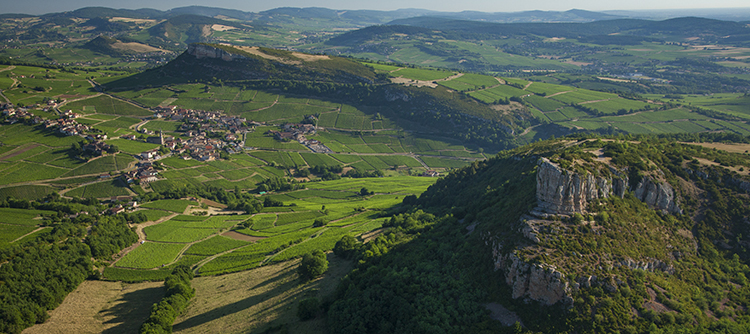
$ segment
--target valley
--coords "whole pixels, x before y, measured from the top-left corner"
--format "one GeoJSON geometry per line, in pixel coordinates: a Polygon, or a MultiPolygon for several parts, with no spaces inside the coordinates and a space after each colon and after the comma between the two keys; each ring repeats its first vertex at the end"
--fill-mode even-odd
{"type": "Polygon", "coordinates": [[[0,35],[7,41],[0,51],[0,260],[0,332],[183,333],[407,333],[438,332],[455,333],[740,332],[748,330],[747,237],[750,110],[748,23],[687,16],[657,20],[592,12],[442,13],[420,10],[378,11],[335,11],[322,8],[280,8],[258,13],[196,6],[161,11],[90,7],[62,13],[0,16],[0,35]]]}

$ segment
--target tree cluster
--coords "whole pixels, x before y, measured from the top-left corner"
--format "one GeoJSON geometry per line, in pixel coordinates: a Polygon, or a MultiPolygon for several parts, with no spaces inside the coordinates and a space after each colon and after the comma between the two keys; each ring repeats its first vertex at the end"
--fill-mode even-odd
{"type": "Polygon", "coordinates": [[[172,333],[172,325],[177,316],[184,311],[188,304],[195,294],[195,290],[191,286],[191,281],[193,277],[193,273],[189,267],[181,265],[176,267],[169,276],[165,279],[164,286],[166,290],[165,296],[160,302],[153,305],[151,310],[151,314],[146,321],[141,327],[139,333],[144,334],[172,333]]]}

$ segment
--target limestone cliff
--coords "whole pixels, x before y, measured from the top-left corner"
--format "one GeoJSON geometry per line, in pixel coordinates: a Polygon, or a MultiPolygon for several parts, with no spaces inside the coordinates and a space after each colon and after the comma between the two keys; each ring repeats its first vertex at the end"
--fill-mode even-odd
{"type": "Polygon", "coordinates": [[[203,44],[190,44],[188,47],[187,53],[199,59],[208,58],[217,59],[221,59],[225,61],[230,61],[238,59],[247,59],[239,54],[233,54],[215,47],[203,44]]]}
{"type": "MultiPolygon", "coordinates": [[[[629,179],[622,172],[610,167],[613,176],[596,176],[589,174],[582,175],[576,172],[563,169],[558,165],[545,158],[541,158],[538,163],[536,192],[539,211],[555,214],[571,214],[584,212],[588,202],[596,199],[617,196],[622,197],[626,191],[629,179]]],[[[645,176],[632,191],[636,197],[653,208],[677,214],[682,212],[676,200],[673,189],[667,182],[659,181],[652,177],[645,176]]]]}
{"type": "Polygon", "coordinates": [[[495,269],[498,270],[502,269],[505,274],[506,283],[512,288],[512,298],[526,298],[540,302],[546,305],[552,305],[561,301],[567,305],[572,305],[573,301],[569,285],[566,281],[564,275],[553,266],[545,264],[531,263],[525,261],[514,254],[501,254],[495,250],[495,269]]]}
{"type": "Polygon", "coordinates": [[[682,210],[676,202],[673,188],[668,183],[656,181],[651,177],[647,176],[640,181],[633,191],[635,196],[650,207],[672,213],[677,214],[681,214],[682,210]]]}
{"type": "MultiPolygon", "coordinates": [[[[613,196],[623,197],[628,190],[632,191],[634,196],[653,208],[673,213],[681,213],[673,188],[667,182],[661,181],[664,177],[659,171],[643,177],[634,188],[628,189],[629,178],[622,172],[610,166],[606,176],[598,176],[567,170],[545,158],[541,158],[538,162],[536,178],[536,190],[537,208],[528,214],[521,216],[517,229],[530,243],[537,244],[545,240],[553,239],[565,228],[564,224],[555,218],[556,215],[569,215],[575,213],[584,213],[589,202],[598,199],[613,196]]],[[[572,290],[582,287],[586,288],[594,284],[607,284],[607,282],[598,283],[595,276],[581,276],[582,281],[570,286],[564,274],[551,264],[526,261],[514,252],[503,251],[501,245],[493,244],[494,269],[503,271],[506,283],[512,288],[512,297],[537,301],[546,305],[550,305],[562,302],[566,305],[573,305],[572,290]]],[[[614,264],[640,270],[657,270],[672,274],[674,268],[669,264],[653,259],[638,261],[629,259],[614,264]]]]}

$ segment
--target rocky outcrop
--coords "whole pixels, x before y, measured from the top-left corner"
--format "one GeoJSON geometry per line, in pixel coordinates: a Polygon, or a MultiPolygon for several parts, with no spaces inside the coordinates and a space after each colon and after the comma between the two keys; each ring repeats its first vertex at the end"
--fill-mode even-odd
{"type": "MultiPolygon", "coordinates": [[[[607,177],[596,177],[591,174],[581,174],[563,169],[556,164],[542,157],[539,162],[537,173],[537,194],[538,210],[554,214],[565,214],[582,213],[590,201],[601,198],[607,198],[611,196],[623,197],[629,182],[628,177],[616,169],[610,168],[613,176],[607,177]]],[[[676,198],[673,188],[666,182],[658,180],[650,176],[644,176],[635,188],[631,190],[637,198],[653,208],[676,214],[682,213],[676,198]]]]}
{"type": "Polygon", "coordinates": [[[634,195],[639,199],[651,207],[660,210],[675,214],[681,214],[682,210],[676,202],[673,188],[668,183],[656,181],[648,176],[644,176],[633,191],[634,195]]]}
{"type": "Polygon", "coordinates": [[[220,59],[226,61],[230,61],[238,59],[247,59],[247,58],[237,54],[233,54],[228,52],[208,45],[202,44],[190,44],[188,47],[187,53],[199,59],[207,58],[220,59]]]}
{"type": "Polygon", "coordinates": [[[635,261],[629,258],[614,264],[617,266],[624,266],[633,269],[648,271],[659,271],[664,272],[668,274],[674,274],[675,269],[672,265],[656,259],[649,258],[645,261],[635,261]]]}
{"type": "Polygon", "coordinates": [[[612,178],[608,177],[596,177],[591,174],[582,175],[562,168],[545,158],[540,158],[537,173],[537,201],[540,210],[557,214],[566,214],[579,213],[584,211],[589,201],[600,198],[606,198],[612,195],[623,197],[627,183],[627,177],[612,178]]]}
{"type": "Polygon", "coordinates": [[[561,301],[568,305],[572,305],[573,301],[568,283],[565,280],[565,276],[551,265],[530,263],[524,261],[514,254],[495,254],[495,270],[503,270],[507,284],[512,288],[512,298],[526,298],[540,302],[546,305],[552,305],[561,301]]]}

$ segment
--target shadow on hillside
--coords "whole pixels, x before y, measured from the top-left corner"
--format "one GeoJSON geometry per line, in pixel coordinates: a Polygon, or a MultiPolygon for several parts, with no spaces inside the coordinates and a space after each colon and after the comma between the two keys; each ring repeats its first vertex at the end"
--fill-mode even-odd
{"type": "MultiPolygon", "coordinates": [[[[283,273],[273,277],[253,287],[248,287],[248,289],[255,289],[270,285],[272,286],[279,282],[288,281],[280,284],[265,292],[209,311],[201,314],[196,315],[181,322],[174,325],[173,330],[175,332],[198,326],[231,314],[236,313],[249,308],[276,296],[280,295],[285,292],[300,284],[299,280],[291,278],[296,274],[296,270],[288,269],[283,273]]],[[[277,303],[284,303],[286,300],[282,300],[277,303]]]]}
{"type": "Polygon", "coordinates": [[[105,325],[112,324],[118,324],[115,326],[107,329],[102,332],[104,334],[137,333],[140,327],[150,315],[151,306],[160,301],[163,297],[165,292],[163,287],[155,287],[138,290],[124,294],[117,300],[118,304],[108,309],[100,311],[100,316],[113,316],[115,317],[105,322],[105,325]]]}

